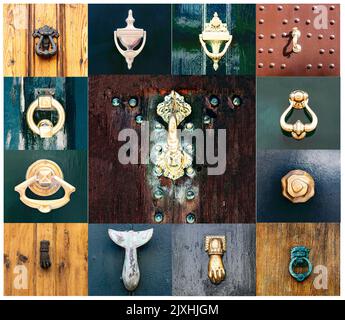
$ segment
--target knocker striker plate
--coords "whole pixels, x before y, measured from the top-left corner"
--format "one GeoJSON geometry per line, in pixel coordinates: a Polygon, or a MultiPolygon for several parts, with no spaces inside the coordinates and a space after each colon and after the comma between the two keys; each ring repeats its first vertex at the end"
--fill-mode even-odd
{"type": "Polygon", "coordinates": [[[37,55],[43,57],[43,58],[47,58],[51,57],[56,54],[57,50],[57,43],[53,40],[58,38],[59,37],[59,33],[53,28],[46,25],[44,25],[44,26],[40,28],[35,30],[32,35],[35,38],[39,38],[39,39],[35,46],[35,51],[37,55]]]}
{"type": "Polygon", "coordinates": [[[226,237],[222,235],[209,235],[205,237],[205,251],[208,253],[209,257],[208,272],[208,276],[211,282],[215,284],[218,284],[225,279],[225,269],[223,264],[222,257],[226,249],[226,237]]]}
{"type": "Polygon", "coordinates": [[[290,257],[289,270],[290,275],[297,281],[302,283],[305,279],[309,277],[312,271],[313,266],[309,260],[309,255],[310,249],[307,248],[303,246],[296,246],[291,249],[290,257]],[[307,268],[307,271],[300,273],[296,273],[295,270],[297,268],[307,268]]]}

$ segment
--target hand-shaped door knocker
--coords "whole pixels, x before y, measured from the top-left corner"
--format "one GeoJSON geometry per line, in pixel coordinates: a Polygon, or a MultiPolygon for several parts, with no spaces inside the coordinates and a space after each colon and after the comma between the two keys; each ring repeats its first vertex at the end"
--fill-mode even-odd
{"type": "Polygon", "coordinates": [[[145,30],[134,27],[135,18],[134,20],[132,13],[132,9],[128,11],[128,16],[126,20],[127,26],[124,28],[118,28],[114,33],[114,38],[115,44],[121,55],[125,57],[127,64],[128,69],[131,69],[133,61],[136,56],[140,54],[144,47],[146,42],[146,32],[145,30]],[[125,50],[122,49],[118,42],[118,38],[121,44],[127,49],[125,50]],[[141,46],[136,50],[135,49],[142,40],[141,46]]]}
{"type": "Polygon", "coordinates": [[[289,268],[289,272],[292,277],[299,282],[301,282],[305,280],[311,274],[313,267],[310,261],[309,260],[309,255],[310,249],[307,248],[303,246],[296,246],[291,249],[290,258],[289,268]],[[296,267],[297,268],[306,268],[308,269],[304,272],[300,273],[295,272],[296,267]]]}
{"type": "Polygon", "coordinates": [[[51,210],[59,208],[67,204],[70,200],[71,193],[75,192],[76,188],[63,180],[63,174],[61,168],[54,162],[46,159],[42,159],[35,162],[27,169],[26,176],[26,180],[15,187],[14,190],[19,193],[21,201],[26,205],[32,208],[38,209],[41,213],[49,213],[51,210]],[[61,187],[64,189],[65,193],[62,198],[51,200],[45,200],[33,199],[26,196],[26,191],[28,187],[35,195],[46,197],[55,194],[61,187]]]}
{"type": "Polygon", "coordinates": [[[58,38],[59,37],[59,33],[53,28],[46,25],[36,30],[35,30],[32,35],[35,38],[39,38],[39,39],[35,46],[35,51],[38,56],[41,56],[45,58],[48,58],[56,54],[57,50],[57,44],[54,40],[54,38],[58,38]]]}
{"type": "Polygon", "coordinates": [[[301,36],[301,31],[296,27],[294,27],[291,32],[293,45],[293,51],[294,53],[298,53],[301,52],[302,48],[302,47],[299,43],[298,45],[298,41],[301,36]]]}
{"type": "Polygon", "coordinates": [[[213,60],[213,66],[214,70],[217,70],[219,65],[218,64],[221,58],[224,56],[230,45],[232,40],[232,36],[227,29],[227,24],[222,22],[218,16],[217,12],[215,12],[213,17],[209,23],[206,23],[203,32],[199,36],[199,40],[202,46],[205,53],[209,58],[213,60]],[[210,45],[212,52],[208,50],[206,43],[210,45]],[[223,50],[220,53],[221,45],[225,42],[223,50]]]}
{"type": "Polygon", "coordinates": [[[316,128],[318,123],[318,119],[316,115],[309,106],[308,103],[309,100],[308,95],[305,91],[297,90],[290,93],[289,100],[290,104],[288,108],[284,112],[281,116],[280,121],[280,125],[283,130],[287,132],[291,132],[292,137],[297,140],[300,140],[304,138],[308,132],[313,132],[316,128]],[[294,124],[290,124],[286,122],[286,118],[290,113],[294,109],[304,109],[308,113],[311,118],[311,123],[304,124],[298,119],[294,124]]]}
{"type": "Polygon", "coordinates": [[[51,262],[50,258],[49,251],[50,242],[47,240],[43,240],[41,241],[40,242],[40,265],[42,269],[49,269],[51,266],[51,262]]]}
{"type": "Polygon", "coordinates": [[[208,253],[209,257],[208,272],[208,276],[212,283],[218,284],[225,279],[225,271],[222,259],[223,254],[226,250],[226,236],[214,236],[210,235],[205,237],[205,251],[208,253]]]}

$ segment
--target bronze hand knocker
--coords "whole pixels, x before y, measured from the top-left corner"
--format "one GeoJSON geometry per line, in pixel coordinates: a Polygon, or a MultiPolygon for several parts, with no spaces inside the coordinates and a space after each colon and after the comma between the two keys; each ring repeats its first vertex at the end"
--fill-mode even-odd
{"type": "Polygon", "coordinates": [[[290,105],[284,112],[281,116],[280,121],[280,125],[283,130],[287,132],[291,132],[292,137],[297,140],[300,140],[304,138],[308,132],[313,132],[316,128],[318,123],[318,119],[316,115],[308,105],[309,98],[307,93],[301,90],[296,90],[291,92],[289,98],[290,105]],[[285,119],[292,110],[293,109],[302,109],[304,108],[311,118],[312,122],[307,124],[303,124],[299,119],[293,124],[287,123],[285,119]]]}
{"type": "Polygon", "coordinates": [[[222,257],[226,249],[226,236],[214,236],[210,235],[205,237],[205,250],[208,254],[210,258],[209,257],[208,272],[208,276],[212,283],[218,284],[225,279],[225,269],[223,264],[222,257]]]}
{"type": "Polygon", "coordinates": [[[56,54],[57,50],[57,45],[53,39],[54,38],[58,39],[57,38],[59,37],[59,33],[53,28],[46,25],[36,30],[32,34],[34,38],[39,38],[38,42],[36,43],[35,48],[36,54],[45,58],[48,58],[56,54]]]}

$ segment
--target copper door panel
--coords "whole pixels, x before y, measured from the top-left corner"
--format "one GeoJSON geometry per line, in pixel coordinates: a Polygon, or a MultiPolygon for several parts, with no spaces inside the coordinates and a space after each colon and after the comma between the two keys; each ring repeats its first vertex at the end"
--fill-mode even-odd
{"type": "Polygon", "coordinates": [[[276,4],[266,5],[257,5],[256,9],[257,17],[256,41],[257,55],[256,61],[257,65],[257,76],[339,76],[340,72],[340,9],[339,5],[313,5],[309,4],[301,5],[280,5],[276,4]],[[296,40],[301,47],[300,52],[293,52],[293,40],[292,31],[296,26],[300,32],[300,37],[296,40]]]}

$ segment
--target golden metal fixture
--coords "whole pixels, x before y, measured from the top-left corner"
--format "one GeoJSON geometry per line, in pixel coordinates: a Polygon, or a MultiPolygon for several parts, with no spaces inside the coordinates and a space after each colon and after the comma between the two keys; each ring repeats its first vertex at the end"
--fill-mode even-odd
{"type": "Polygon", "coordinates": [[[182,149],[177,132],[177,127],[187,116],[191,114],[191,106],[183,100],[185,98],[174,91],[171,91],[169,95],[165,96],[164,101],[157,105],[157,113],[168,125],[168,131],[167,142],[162,147],[161,153],[158,156],[156,164],[161,170],[163,175],[173,180],[176,180],[184,175],[184,170],[192,165],[192,156],[187,152],[182,149]]]}
{"type": "Polygon", "coordinates": [[[119,28],[114,31],[114,38],[115,44],[121,55],[125,57],[127,64],[128,69],[131,69],[134,59],[143,49],[145,45],[146,39],[146,32],[145,30],[134,27],[135,18],[134,20],[132,13],[132,9],[128,11],[128,16],[126,20],[127,26],[124,28],[119,28]],[[122,49],[118,42],[118,38],[121,44],[127,49],[125,50],[122,49]],[[135,49],[142,40],[141,46],[136,50],[135,49]]]}
{"type": "Polygon", "coordinates": [[[298,41],[301,36],[301,31],[296,27],[295,26],[292,30],[292,34],[293,48],[293,52],[297,53],[301,52],[302,48],[302,47],[299,43],[298,45],[298,41]]]}
{"type": "Polygon", "coordinates": [[[307,93],[301,90],[296,90],[291,92],[289,98],[290,105],[284,112],[281,116],[280,120],[280,124],[282,129],[287,132],[291,132],[292,137],[297,140],[303,139],[306,135],[306,133],[314,131],[316,128],[318,123],[318,119],[316,115],[308,105],[309,98],[307,93]],[[294,124],[290,124],[286,123],[286,118],[290,113],[294,109],[304,109],[310,116],[312,120],[311,123],[304,124],[298,119],[294,124]]]}
{"type": "Polygon", "coordinates": [[[218,63],[223,56],[224,56],[230,45],[232,40],[232,36],[227,29],[227,24],[222,22],[218,15],[216,11],[213,17],[208,24],[206,22],[203,32],[199,35],[199,39],[205,53],[209,58],[213,60],[213,66],[214,70],[218,70],[218,63]],[[225,42],[223,50],[220,53],[221,46],[223,42],[225,42]],[[208,50],[206,43],[210,45],[212,52],[208,50]]]}
{"type": "Polygon", "coordinates": [[[29,128],[36,134],[40,135],[41,138],[49,138],[56,134],[57,132],[61,130],[64,125],[65,121],[65,113],[64,109],[60,103],[50,95],[41,95],[35,100],[31,103],[27,111],[26,117],[29,128]],[[41,120],[38,124],[35,123],[33,117],[35,110],[50,111],[57,111],[58,115],[58,120],[54,127],[53,123],[50,120],[46,119],[41,120]]]}
{"type": "Polygon", "coordinates": [[[63,180],[63,174],[61,168],[54,162],[46,159],[42,159],[31,164],[26,173],[26,180],[15,187],[14,190],[20,194],[20,200],[26,205],[32,208],[38,209],[41,213],[49,213],[51,210],[59,208],[67,204],[70,200],[70,195],[76,190],[75,187],[63,180]],[[51,200],[41,200],[28,198],[26,195],[26,189],[29,188],[35,195],[46,197],[55,194],[61,187],[64,189],[65,193],[62,198],[51,200]]]}
{"type": "Polygon", "coordinates": [[[291,202],[296,203],[303,203],[307,201],[314,196],[315,192],[315,183],[313,177],[308,173],[302,170],[293,170],[288,173],[281,179],[283,196],[290,200],[291,202]]]}
{"type": "Polygon", "coordinates": [[[223,254],[226,250],[226,237],[217,235],[209,235],[205,237],[205,251],[208,252],[209,256],[208,272],[208,276],[212,283],[218,284],[225,279],[225,271],[222,259],[223,254]]]}

